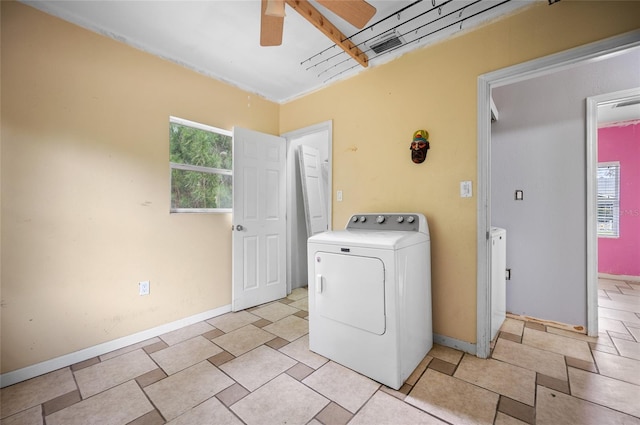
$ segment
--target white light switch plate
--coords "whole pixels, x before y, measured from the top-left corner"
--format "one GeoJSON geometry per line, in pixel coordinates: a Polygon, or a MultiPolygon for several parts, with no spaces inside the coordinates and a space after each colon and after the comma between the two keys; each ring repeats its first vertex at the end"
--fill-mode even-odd
{"type": "Polygon", "coordinates": [[[464,181],[460,182],[460,197],[466,198],[468,197],[472,197],[472,182],[470,181],[464,181]]]}

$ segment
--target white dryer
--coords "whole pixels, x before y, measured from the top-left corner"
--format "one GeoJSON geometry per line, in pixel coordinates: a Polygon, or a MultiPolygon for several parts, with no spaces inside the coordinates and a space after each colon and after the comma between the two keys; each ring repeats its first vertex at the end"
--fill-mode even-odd
{"type": "Polygon", "coordinates": [[[430,236],[426,218],[421,214],[411,213],[358,214],[351,217],[345,229],[317,234],[308,239],[309,301],[309,327],[310,349],[315,352],[392,388],[399,389],[408,377],[432,347],[431,269],[430,264],[430,236]]]}

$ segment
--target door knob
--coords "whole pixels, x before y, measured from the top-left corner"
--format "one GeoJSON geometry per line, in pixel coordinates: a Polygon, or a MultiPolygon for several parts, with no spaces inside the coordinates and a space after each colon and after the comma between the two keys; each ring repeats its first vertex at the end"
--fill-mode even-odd
{"type": "Polygon", "coordinates": [[[245,229],[244,228],[243,226],[239,224],[240,225],[236,225],[236,229],[237,231],[241,231],[245,229]]]}

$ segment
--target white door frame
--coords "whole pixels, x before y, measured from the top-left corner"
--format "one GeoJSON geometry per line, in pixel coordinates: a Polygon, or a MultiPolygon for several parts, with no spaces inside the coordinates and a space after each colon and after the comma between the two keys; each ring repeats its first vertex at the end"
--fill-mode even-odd
{"type": "MultiPolygon", "coordinates": [[[[579,64],[597,60],[603,56],[619,53],[630,48],[640,46],[640,29],[628,33],[506,68],[482,75],[478,77],[477,107],[478,111],[477,125],[478,137],[477,149],[478,187],[477,212],[477,320],[476,353],[477,357],[486,358],[490,355],[491,277],[490,231],[491,227],[491,189],[490,185],[491,167],[491,126],[490,95],[493,88],[515,83],[555,72],[579,64]]],[[[597,335],[597,240],[590,236],[595,228],[594,212],[587,213],[587,328],[589,335],[597,335]]],[[[593,159],[593,147],[589,146],[587,150],[587,168],[593,159]]],[[[592,194],[587,193],[588,208],[594,208],[590,205],[592,194]]],[[[593,183],[588,183],[588,192],[593,183]]]]}
{"type": "MultiPolygon", "coordinates": [[[[286,139],[286,149],[287,155],[291,155],[291,141],[307,135],[327,131],[328,137],[328,156],[329,160],[328,169],[328,192],[327,200],[328,230],[332,230],[332,133],[332,119],[303,128],[282,134],[280,135],[286,139]]],[[[293,266],[291,249],[295,232],[291,218],[293,214],[293,207],[290,201],[292,192],[295,190],[294,184],[295,170],[289,168],[292,163],[287,157],[287,218],[287,293],[291,292],[292,287],[291,277],[293,273],[292,268],[293,266]]]]}

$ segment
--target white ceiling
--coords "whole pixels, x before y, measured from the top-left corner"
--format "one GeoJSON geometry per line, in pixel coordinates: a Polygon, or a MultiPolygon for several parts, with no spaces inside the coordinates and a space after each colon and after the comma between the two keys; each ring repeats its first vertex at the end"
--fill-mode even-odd
{"type": "MultiPolygon", "coordinates": [[[[22,2],[63,19],[246,90],[276,102],[282,103],[365,70],[294,10],[287,5],[282,46],[273,47],[259,46],[260,0],[160,1],[87,0],[81,1],[38,0],[22,0],[22,2]]],[[[369,67],[375,67],[407,52],[450,36],[540,0],[369,0],[378,11],[368,25],[375,24],[361,32],[312,0],[312,4],[369,56],[369,67]],[[378,55],[368,49],[366,43],[397,26],[406,43],[401,48],[378,55]],[[417,3],[399,13],[404,7],[417,3]]]]}

